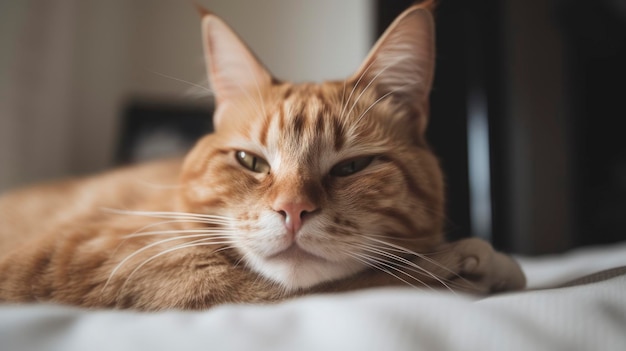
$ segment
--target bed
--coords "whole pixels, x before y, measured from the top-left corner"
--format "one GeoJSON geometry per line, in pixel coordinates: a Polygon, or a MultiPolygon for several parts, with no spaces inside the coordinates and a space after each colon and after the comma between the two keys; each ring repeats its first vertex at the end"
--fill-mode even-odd
{"type": "Polygon", "coordinates": [[[0,350],[255,350],[615,350],[626,350],[626,242],[603,247],[586,248],[560,255],[518,259],[527,275],[529,288],[525,291],[482,298],[446,292],[418,291],[407,288],[377,289],[344,294],[311,296],[273,305],[229,305],[202,312],[171,311],[155,313],[140,313],[125,311],[98,311],[46,305],[16,306],[0,306],[0,350]]]}

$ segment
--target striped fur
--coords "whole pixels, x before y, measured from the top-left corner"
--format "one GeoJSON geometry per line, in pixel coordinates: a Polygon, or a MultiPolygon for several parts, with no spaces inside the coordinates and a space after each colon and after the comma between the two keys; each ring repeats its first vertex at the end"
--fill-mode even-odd
{"type": "Polygon", "coordinates": [[[0,301],[49,301],[76,305],[154,310],[168,308],[203,309],[220,303],[274,301],[311,292],[339,291],[376,286],[404,284],[447,287],[458,275],[459,255],[443,250],[444,186],[439,164],[424,138],[434,60],[432,16],[425,6],[414,6],[401,15],[380,40],[355,75],[345,80],[315,84],[292,84],[275,80],[224,21],[209,12],[203,12],[204,43],[208,70],[218,106],[214,119],[217,131],[201,139],[183,161],[172,161],[128,168],[101,175],[12,192],[0,199],[0,301]],[[350,175],[333,171],[350,160],[366,160],[365,167],[350,175]],[[269,170],[255,173],[236,158],[243,154],[255,157],[253,165],[266,161],[269,170]],[[447,252],[439,264],[423,253],[447,252]]]}
{"type": "MultiPolygon", "coordinates": [[[[290,288],[307,288],[328,279],[342,278],[365,268],[342,253],[352,243],[368,235],[389,237],[390,242],[401,238],[405,246],[414,251],[429,252],[442,243],[442,229],[444,198],[442,176],[436,159],[417,130],[418,111],[392,100],[383,100],[371,107],[380,95],[373,89],[356,88],[351,99],[344,98],[343,82],[330,82],[317,85],[312,84],[296,85],[284,83],[272,85],[264,93],[265,116],[257,114],[260,103],[242,98],[219,127],[218,132],[203,139],[186,160],[183,175],[185,183],[190,184],[180,202],[190,204],[184,211],[198,211],[198,206],[212,202],[214,198],[227,199],[225,206],[207,206],[203,211],[235,218],[242,237],[241,251],[249,257],[251,267],[265,276],[290,288]],[[285,234],[281,229],[282,219],[271,206],[278,195],[312,202],[319,211],[305,221],[300,236],[300,244],[308,251],[326,258],[331,264],[319,267],[319,272],[304,274],[290,262],[270,262],[263,255],[283,247],[267,241],[279,241],[285,234]],[[341,161],[363,155],[375,156],[374,162],[362,171],[349,177],[334,177],[329,174],[332,167],[341,161]],[[235,150],[246,150],[267,160],[273,170],[268,174],[256,174],[240,167],[234,157],[235,150]],[[216,156],[210,156],[217,145],[228,145],[229,151],[216,156]],[[345,106],[355,105],[350,114],[345,106]],[[406,239],[419,238],[407,244],[406,239]],[[346,269],[336,269],[339,263],[346,269]],[[281,269],[294,266],[290,271],[281,269]]],[[[351,90],[355,83],[349,82],[345,90],[351,90]]]]}

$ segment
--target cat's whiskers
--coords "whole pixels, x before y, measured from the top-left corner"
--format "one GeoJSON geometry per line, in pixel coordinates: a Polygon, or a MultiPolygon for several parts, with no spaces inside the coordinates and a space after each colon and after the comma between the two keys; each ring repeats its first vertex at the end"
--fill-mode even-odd
{"type": "MultiPolygon", "coordinates": [[[[345,96],[347,80],[343,80],[343,87],[342,92],[341,103],[342,109],[345,102],[345,96]]],[[[341,114],[340,115],[341,117],[341,114]]]]}
{"type": "Polygon", "coordinates": [[[472,282],[463,277],[449,267],[442,264],[433,259],[427,256],[431,254],[419,253],[416,252],[395,244],[382,240],[370,237],[363,236],[377,243],[400,250],[410,255],[416,256],[433,265],[440,268],[473,287],[475,286],[472,282]]]}
{"type": "Polygon", "coordinates": [[[368,112],[375,106],[379,103],[386,98],[390,96],[394,93],[403,89],[410,84],[406,84],[406,85],[401,86],[391,90],[380,97],[376,100],[358,117],[356,121],[353,125],[353,129],[359,126],[359,125],[361,121],[368,112]]]}
{"type": "Polygon", "coordinates": [[[393,273],[386,268],[380,267],[381,265],[396,271],[405,275],[415,280],[429,289],[434,290],[434,289],[417,278],[387,263],[383,262],[379,259],[375,257],[369,255],[352,252],[345,252],[345,254],[362,263],[369,267],[376,269],[388,274],[406,284],[414,288],[418,289],[420,288],[397,275],[393,273]]]}
{"type": "MultiPolygon", "coordinates": [[[[109,257],[114,257],[124,243],[126,243],[128,239],[138,236],[144,236],[152,232],[145,232],[146,229],[162,225],[174,223],[185,223],[208,224],[218,224],[216,223],[212,223],[205,220],[200,221],[196,220],[174,219],[176,220],[170,220],[153,223],[148,224],[138,229],[132,233],[122,237],[124,240],[121,241],[113,251],[109,257]]],[[[180,233],[182,230],[172,230],[171,233],[180,233]]],[[[218,229],[210,228],[211,230],[216,230],[218,229]]],[[[209,228],[205,228],[204,231],[208,230],[209,228]]]]}
{"type": "MultiPolygon", "coordinates": [[[[228,227],[231,223],[232,218],[221,216],[197,214],[184,212],[142,211],[134,211],[103,208],[104,211],[119,214],[168,219],[172,219],[172,220],[149,224],[124,237],[125,238],[114,251],[113,254],[117,253],[121,245],[129,238],[143,235],[136,235],[143,232],[145,234],[144,230],[152,227],[165,224],[178,222],[183,223],[192,223],[210,225],[222,228],[221,231],[226,231],[225,226],[228,227]]],[[[202,230],[208,230],[208,228],[204,228],[202,230]]],[[[210,230],[218,230],[213,228],[210,230]]]]}
{"type": "MultiPolygon", "coordinates": [[[[201,233],[199,234],[193,234],[187,235],[177,236],[156,241],[144,246],[130,254],[119,263],[118,266],[122,266],[126,262],[137,255],[153,247],[169,242],[179,240],[195,238],[216,239],[227,238],[231,238],[231,236],[225,235],[215,235],[218,233],[201,233]]],[[[117,268],[113,270],[112,274],[114,274],[117,268]]]]}
{"type": "Polygon", "coordinates": [[[376,58],[371,62],[370,62],[366,68],[363,71],[359,77],[354,85],[347,99],[343,105],[341,111],[340,116],[340,120],[344,121],[345,117],[344,113],[351,98],[359,84],[362,79],[372,66],[374,62],[375,62],[377,58],[376,58]]]}
{"type": "MultiPolygon", "coordinates": [[[[177,240],[181,240],[195,238],[204,238],[200,240],[215,240],[232,239],[232,236],[226,235],[215,235],[218,233],[207,233],[205,234],[198,234],[178,236],[160,240],[149,244],[142,247],[138,249],[121,260],[111,272],[103,288],[103,292],[112,280],[112,279],[119,270],[125,264],[134,257],[147,250],[153,247],[177,240]]],[[[217,242],[212,243],[217,245],[217,242]]]]}
{"type": "MultiPolygon", "coordinates": [[[[431,239],[432,238],[424,237],[395,237],[394,235],[393,240],[396,241],[401,241],[414,243],[422,241],[430,241],[431,239]]],[[[367,236],[378,238],[387,239],[391,238],[389,234],[367,234],[367,236]]],[[[397,249],[393,249],[394,251],[403,252],[405,252],[397,249]]]]}
{"type": "Polygon", "coordinates": [[[254,80],[255,85],[259,100],[260,101],[264,116],[267,116],[267,112],[266,110],[264,101],[262,96],[260,87],[259,83],[255,74],[253,74],[252,69],[249,65],[246,65],[247,70],[250,75],[254,80]]]}
{"type": "Polygon", "coordinates": [[[138,229],[132,233],[126,236],[128,237],[132,237],[132,235],[144,232],[144,230],[154,227],[167,224],[178,223],[185,223],[206,224],[221,224],[219,223],[212,223],[214,222],[208,223],[206,221],[179,219],[173,219],[175,220],[159,221],[161,222],[151,223],[146,225],[138,229]]]}
{"type": "MultiPolygon", "coordinates": [[[[201,97],[208,96],[215,96],[215,92],[211,89],[208,87],[179,78],[162,73],[148,69],[147,70],[154,74],[156,74],[166,78],[190,85],[193,88],[197,88],[204,92],[206,92],[206,94],[201,96],[201,97]]],[[[231,106],[235,107],[240,113],[244,112],[241,108],[236,105],[238,104],[232,104],[231,106]]],[[[239,87],[240,89],[244,89],[240,86],[239,87]]],[[[197,95],[201,95],[199,94],[194,94],[197,95]]]]}
{"type": "Polygon", "coordinates": [[[243,252],[243,253],[240,257],[234,264],[233,266],[236,268],[237,267],[246,259],[246,256],[248,256],[247,252],[243,252]]]}
{"type": "MultiPolygon", "coordinates": [[[[190,85],[194,88],[198,88],[202,91],[208,93],[205,95],[211,96],[215,96],[215,92],[208,87],[182,79],[172,76],[155,71],[149,70],[148,71],[166,78],[190,85]]],[[[242,109],[236,104],[231,104],[231,107],[235,107],[241,114],[246,112],[242,109]]],[[[247,92],[241,85],[237,84],[240,90],[247,94],[247,92]]],[[[254,100],[248,95],[249,102],[250,100],[255,106],[254,100]]],[[[264,105],[262,110],[265,110],[264,105]]],[[[257,85],[258,87],[258,82],[257,85]]]]}
{"type": "Polygon", "coordinates": [[[363,78],[369,71],[372,66],[378,61],[380,57],[376,56],[361,72],[358,79],[350,93],[347,100],[346,99],[345,104],[346,105],[342,106],[342,112],[340,115],[342,120],[345,120],[345,114],[344,116],[345,109],[350,101],[351,98],[355,90],[359,85],[359,84],[363,78]]]}
{"type": "MultiPolygon", "coordinates": [[[[254,107],[254,110],[257,114],[257,118],[263,119],[262,118],[267,115],[262,115],[261,116],[259,107],[260,107],[259,103],[255,101],[254,97],[250,95],[249,91],[242,86],[242,85],[237,82],[233,82],[243,94],[251,105],[254,107]]],[[[237,104],[229,104],[232,106],[237,106],[237,104]]],[[[265,111],[264,104],[262,110],[265,111]]],[[[262,99],[261,98],[261,103],[263,103],[262,99]]]]}
{"type": "Polygon", "coordinates": [[[125,239],[137,237],[148,236],[160,235],[181,234],[195,233],[212,234],[223,234],[228,233],[233,234],[237,232],[235,229],[208,228],[207,228],[205,229],[193,229],[171,230],[156,231],[142,232],[136,233],[123,236],[125,239]]]}
{"type": "MultiPolygon", "coordinates": [[[[369,246],[365,243],[361,243],[364,247],[362,248],[368,251],[374,250],[376,254],[381,254],[393,260],[397,263],[402,263],[406,265],[411,266],[410,270],[416,273],[429,276],[437,280],[443,285],[449,284],[453,286],[458,285],[458,284],[448,278],[438,276],[438,275],[420,266],[404,257],[391,253],[393,252],[400,253],[398,254],[413,255],[419,257],[433,264],[436,262],[427,260],[425,257],[432,254],[430,253],[426,254],[422,253],[419,256],[411,251],[406,249],[399,249],[392,247],[369,246]]],[[[451,272],[458,278],[464,279],[450,269],[458,268],[458,264],[454,266],[446,266],[444,270],[451,272]]]]}
{"type": "Polygon", "coordinates": [[[366,251],[377,255],[380,260],[390,263],[397,264],[402,264],[404,268],[408,269],[409,271],[433,278],[450,291],[454,293],[454,289],[453,291],[448,284],[455,285],[454,283],[445,278],[438,277],[437,275],[432,272],[405,258],[386,251],[374,246],[363,244],[357,244],[356,247],[366,251]],[[381,255],[389,259],[389,260],[384,259],[380,257],[381,255]],[[448,280],[447,284],[445,280],[448,280]]]}
{"type": "Polygon", "coordinates": [[[207,95],[212,96],[215,94],[213,90],[208,87],[198,84],[182,79],[169,75],[149,69],[146,68],[146,70],[154,74],[183,83],[191,85],[193,87],[198,88],[207,93],[207,95]]]}
{"type": "Polygon", "coordinates": [[[380,97],[376,100],[366,109],[364,111],[356,120],[356,121],[353,125],[353,129],[354,129],[359,126],[361,121],[366,114],[375,106],[383,100],[388,97],[395,92],[395,90],[391,90],[380,97]]]}
{"type": "Polygon", "coordinates": [[[102,207],[101,210],[107,212],[116,214],[127,215],[168,219],[185,219],[208,220],[215,220],[232,221],[233,218],[225,216],[194,213],[184,212],[162,211],[148,211],[126,210],[102,207]]]}
{"type": "Polygon", "coordinates": [[[402,246],[398,245],[379,239],[373,237],[363,236],[368,239],[375,242],[375,243],[385,245],[386,247],[390,247],[396,249],[400,251],[420,258],[434,265],[447,271],[447,272],[455,274],[455,272],[451,270],[447,267],[439,263],[432,259],[428,258],[426,254],[416,252],[408,249],[402,246]]]}
{"type": "MultiPolygon", "coordinates": [[[[388,246],[382,247],[380,243],[376,242],[372,242],[368,243],[362,242],[358,244],[364,245],[368,245],[372,247],[378,248],[390,252],[396,252],[402,254],[409,255],[418,256],[418,254],[411,251],[407,253],[407,249],[399,245],[398,244],[398,248],[394,247],[390,247],[388,246]]],[[[393,237],[392,240],[405,240],[410,242],[414,244],[420,241],[427,241],[431,238],[397,238],[393,237]]],[[[390,239],[390,236],[371,234],[368,234],[362,238],[369,239],[373,239],[377,238],[382,239],[390,239]]]]}
{"type": "Polygon", "coordinates": [[[120,289],[119,293],[123,292],[125,288],[130,281],[133,276],[143,267],[150,262],[161,256],[178,250],[195,247],[204,246],[210,246],[228,244],[235,244],[232,240],[227,241],[213,242],[209,241],[213,238],[200,239],[178,245],[162,251],[148,258],[143,261],[135,268],[131,272],[127,277],[120,289]]]}
{"type": "MultiPolygon", "coordinates": [[[[372,78],[361,92],[356,98],[347,114],[346,113],[346,117],[349,117],[360,99],[363,95],[370,87],[378,77],[382,74],[389,68],[392,66],[397,64],[406,58],[406,54],[405,56],[399,56],[395,58],[395,60],[389,63],[382,69],[372,78]]],[[[405,86],[404,84],[403,87],[405,86]]],[[[396,89],[392,90],[393,91],[396,89]]]]}
{"type": "MultiPolygon", "coordinates": [[[[432,256],[444,255],[448,253],[454,252],[455,250],[452,246],[447,246],[443,248],[435,251],[430,251],[421,254],[426,258],[432,256]]],[[[459,261],[455,263],[448,263],[445,267],[449,268],[455,272],[460,270],[459,269],[464,265],[464,261],[459,261]]],[[[452,274],[456,277],[468,284],[469,284],[474,288],[476,287],[472,282],[466,279],[462,276],[458,274],[452,274]]]]}

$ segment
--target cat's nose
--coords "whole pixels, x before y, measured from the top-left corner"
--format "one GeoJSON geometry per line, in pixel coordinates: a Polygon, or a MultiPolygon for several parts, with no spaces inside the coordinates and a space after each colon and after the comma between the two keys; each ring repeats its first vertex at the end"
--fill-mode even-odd
{"type": "Polygon", "coordinates": [[[309,201],[297,201],[279,198],[274,202],[273,207],[274,210],[283,216],[285,225],[291,234],[294,234],[298,232],[307,216],[308,216],[317,210],[317,206],[309,201]]]}

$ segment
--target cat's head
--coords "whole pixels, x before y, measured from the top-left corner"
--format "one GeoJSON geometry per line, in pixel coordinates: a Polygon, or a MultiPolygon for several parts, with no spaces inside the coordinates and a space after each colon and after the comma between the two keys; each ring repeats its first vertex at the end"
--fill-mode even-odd
{"type": "Polygon", "coordinates": [[[437,160],[431,152],[424,137],[428,116],[428,99],[433,76],[434,56],[434,23],[429,10],[417,4],[401,14],[379,40],[360,68],[348,80],[315,84],[290,84],[276,80],[232,30],[217,16],[206,12],[202,21],[205,55],[217,106],[214,118],[215,132],[202,139],[188,155],[183,170],[181,200],[185,211],[223,215],[231,218],[221,241],[235,248],[250,268],[289,290],[309,287],[326,281],[344,278],[374,265],[381,267],[393,261],[389,255],[406,256],[400,246],[412,251],[429,251],[441,242],[444,197],[442,176],[437,160]]]}

